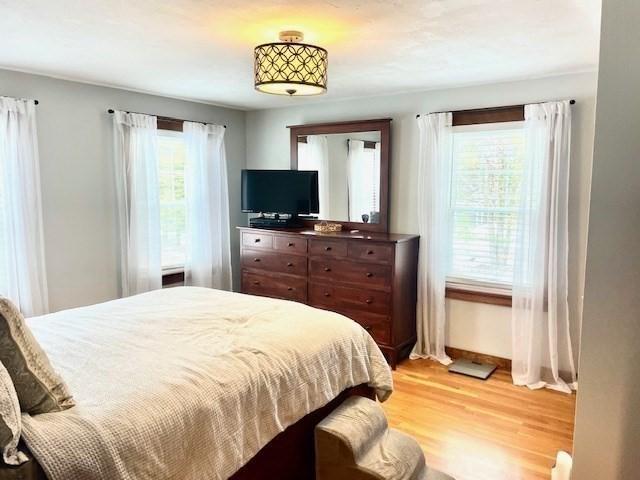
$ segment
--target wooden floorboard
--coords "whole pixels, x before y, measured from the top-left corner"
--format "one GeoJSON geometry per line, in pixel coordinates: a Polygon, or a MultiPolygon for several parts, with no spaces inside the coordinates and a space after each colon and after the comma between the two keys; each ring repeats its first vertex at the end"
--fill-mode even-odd
{"type": "Polygon", "coordinates": [[[486,381],[448,373],[445,367],[429,360],[409,360],[402,363],[394,373],[395,391],[389,400],[383,404],[390,426],[410,434],[421,444],[429,465],[452,475],[458,480],[548,480],[557,452],[562,449],[571,453],[574,427],[575,396],[548,390],[531,391],[525,387],[514,387],[508,371],[498,370],[486,381]]]}

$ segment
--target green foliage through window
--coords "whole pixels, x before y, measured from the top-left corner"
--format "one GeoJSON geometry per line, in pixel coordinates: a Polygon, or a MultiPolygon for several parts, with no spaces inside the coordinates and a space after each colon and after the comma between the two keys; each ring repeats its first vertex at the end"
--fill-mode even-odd
{"type": "Polygon", "coordinates": [[[186,230],[185,172],[185,166],[186,150],[182,135],[161,132],[158,139],[159,159],[159,188],[161,233],[162,267],[166,269],[184,266],[185,260],[186,230]]]}
{"type": "Polygon", "coordinates": [[[449,277],[498,284],[511,284],[513,275],[514,249],[524,163],[524,132],[522,128],[510,126],[509,128],[480,130],[476,129],[454,131],[450,213],[451,217],[452,246],[450,260],[449,277]]]}

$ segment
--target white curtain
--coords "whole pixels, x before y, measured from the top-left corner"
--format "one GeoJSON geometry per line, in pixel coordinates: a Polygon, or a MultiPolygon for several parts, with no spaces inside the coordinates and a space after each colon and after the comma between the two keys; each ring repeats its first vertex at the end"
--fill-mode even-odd
{"type": "Polygon", "coordinates": [[[41,315],[48,312],[48,297],[44,247],[38,147],[37,141],[35,101],[31,100],[22,100],[5,97],[0,97],[0,293],[16,303],[25,316],[41,315]]]}
{"type": "Polygon", "coordinates": [[[187,241],[185,271],[185,284],[189,285],[231,290],[232,282],[230,253],[229,208],[227,171],[224,138],[225,130],[223,126],[211,125],[192,122],[184,122],[184,135],[187,156],[185,178],[185,193],[187,201],[187,241]]]}
{"type": "Polygon", "coordinates": [[[512,374],[514,384],[537,388],[546,387],[568,392],[575,386],[576,377],[569,329],[568,290],[568,206],[571,112],[569,101],[529,105],[525,106],[525,165],[515,251],[512,318],[513,351],[512,374]],[[568,361],[568,384],[559,374],[559,358],[568,361]]]}
{"type": "Polygon", "coordinates": [[[362,181],[363,173],[367,171],[364,160],[364,142],[359,140],[349,140],[347,161],[348,165],[347,179],[348,185],[348,199],[349,221],[362,222],[362,214],[369,214],[368,207],[365,196],[363,192],[364,182],[362,181]]]}
{"type": "Polygon", "coordinates": [[[435,113],[419,117],[418,190],[418,223],[420,239],[418,274],[417,341],[410,358],[432,358],[444,364],[452,363],[445,351],[445,328],[446,322],[445,297],[449,228],[449,206],[452,152],[452,113],[435,113]]]}
{"type": "Polygon", "coordinates": [[[372,213],[379,212],[380,161],[380,145],[378,141],[374,148],[365,148],[365,141],[350,139],[348,151],[348,173],[347,177],[348,183],[349,220],[355,222],[362,222],[362,215],[367,214],[371,220],[372,213]]]}
{"type": "Polygon", "coordinates": [[[308,135],[306,144],[303,143],[299,144],[299,149],[298,170],[305,170],[318,171],[319,203],[319,211],[318,218],[325,219],[331,218],[330,170],[327,137],[318,135],[308,135]]]}
{"type": "Polygon", "coordinates": [[[158,177],[157,117],[140,114],[117,111],[113,114],[114,130],[114,152],[121,250],[121,272],[123,297],[161,288],[162,284],[160,220],[158,177]]]}
{"type": "MultiPolygon", "coordinates": [[[[372,211],[379,213],[380,209],[380,185],[381,151],[381,142],[376,142],[375,145],[373,155],[372,178],[372,211]]],[[[376,221],[376,223],[379,222],[379,217],[376,221]]]]}

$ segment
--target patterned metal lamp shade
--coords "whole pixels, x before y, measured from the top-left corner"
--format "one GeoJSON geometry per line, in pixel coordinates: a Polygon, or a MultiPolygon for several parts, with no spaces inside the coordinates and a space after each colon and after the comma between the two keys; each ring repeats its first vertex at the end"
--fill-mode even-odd
{"type": "Polygon", "coordinates": [[[303,38],[302,33],[296,31],[280,32],[280,42],[265,44],[257,46],[254,51],[255,61],[254,67],[255,87],[258,91],[273,94],[295,96],[316,95],[325,93],[327,89],[327,75],[328,55],[326,50],[320,47],[299,43],[303,38]]]}

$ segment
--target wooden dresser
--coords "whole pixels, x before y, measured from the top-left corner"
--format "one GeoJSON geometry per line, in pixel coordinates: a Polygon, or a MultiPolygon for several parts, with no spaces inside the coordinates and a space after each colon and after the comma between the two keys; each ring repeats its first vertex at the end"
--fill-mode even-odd
{"type": "Polygon", "coordinates": [[[292,300],[340,313],[358,322],[373,336],[392,367],[409,353],[416,339],[416,289],[419,236],[410,235],[361,232],[356,234],[342,233],[320,234],[312,230],[293,229],[281,230],[268,230],[240,227],[241,241],[242,293],[292,300]]]}

